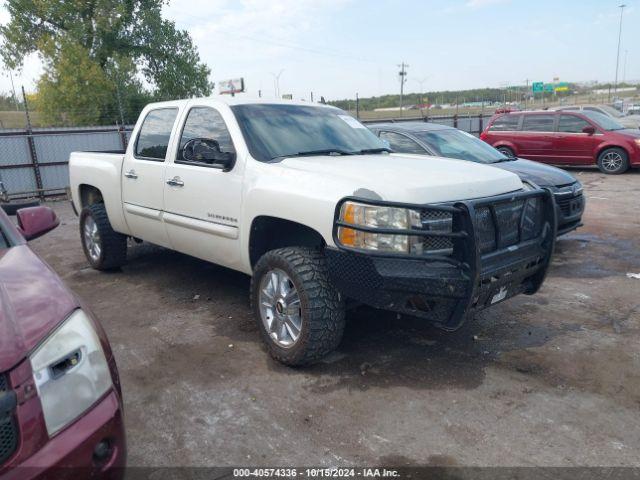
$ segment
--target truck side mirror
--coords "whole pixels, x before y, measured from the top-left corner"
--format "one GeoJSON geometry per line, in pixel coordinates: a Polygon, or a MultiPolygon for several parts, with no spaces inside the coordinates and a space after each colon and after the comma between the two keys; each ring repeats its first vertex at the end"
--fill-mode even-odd
{"type": "Polygon", "coordinates": [[[594,135],[596,132],[596,131],[595,127],[591,126],[585,126],[582,130],[583,133],[590,135],[594,135]]]}
{"type": "Polygon", "coordinates": [[[233,165],[236,156],[234,152],[222,152],[220,148],[219,142],[213,139],[201,138],[196,138],[188,141],[184,146],[182,152],[183,159],[187,161],[203,163],[229,170],[233,165]]]}

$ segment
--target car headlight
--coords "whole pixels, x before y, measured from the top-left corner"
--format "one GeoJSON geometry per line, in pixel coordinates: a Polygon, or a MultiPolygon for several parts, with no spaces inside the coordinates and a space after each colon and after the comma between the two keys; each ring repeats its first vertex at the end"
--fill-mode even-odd
{"type": "Polygon", "coordinates": [[[79,308],[69,316],[30,356],[34,379],[41,402],[46,426],[50,437],[65,427],[85,412],[112,387],[112,379],[105,355],[98,336],[89,317],[79,308]]]}
{"type": "Polygon", "coordinates": [[[634,138],[634,141],[639,148],[640,146],[640,138],[636,138],[635,140],[634,138]]]}
{"type": "Polygon", "coordinates": [[[451,214],[437,215],[434,219],[427,216],[423,219],[420,211],[404,208],[370,205],[351,201],[346,201],[341,207],[339,215],[339,221],[344,224],[338,227],[337,238],[341,246],[357,249],[375,251],[384,253],[419,254],[425,253],[425,237],[417,235],[411,235],[407,232],[415,228],[422,231],[434,230],[451,232],[452,222],[451,214]],[[345,225],[351,225],[368,229],[384,229],[392,231],[382,233],[378,233],[374,231],[365,231],[354,228],[350,228],[345,225]],[[398,234],[393,233],[393,230],[399,230],[398,234]]]}

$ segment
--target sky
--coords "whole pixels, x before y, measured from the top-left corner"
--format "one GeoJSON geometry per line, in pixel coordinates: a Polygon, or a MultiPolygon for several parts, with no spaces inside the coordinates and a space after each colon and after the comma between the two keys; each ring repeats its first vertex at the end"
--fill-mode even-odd
{"type": "MultiPolygon", "coordinates": [[[[405,91],[412,92],[521,85],[527,81],[552,81],[556,76],[562,81],[614,81],[621,0],[337,0],[174,0],[164,8],[165,16],[190,33],[202,59],[212,69],[211,82],[244,77],[248,95],[275,96],[275,76],[279,74],[279,94],[292,94],[296,99],[323,96],[328,100],[373,96],[399,92],[398,63],[408,63],[405,91]]],[[[619,79],[640,80],[640,0],[625,0],[628,6],[624,11],[619,79]]],[[[34,55],[27,59],[22,72],[13,72],[14,83],[31,91],[42,70],[39,58],[34,55]]],[[[11,85],[7,69],[0,63],[0,92],[9,92],[11,85]]],[[[0,6],[0,25],[10,19],[5,8],[0,6]]]]}

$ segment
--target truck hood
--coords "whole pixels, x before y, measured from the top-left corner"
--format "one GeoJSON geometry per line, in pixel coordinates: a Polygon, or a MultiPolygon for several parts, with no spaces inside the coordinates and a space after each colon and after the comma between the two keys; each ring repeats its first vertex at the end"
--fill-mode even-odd
{"type": "Polygon", "coordinates": [[[516,160],[500,162],[491,164],[492,166],[513,172],[519,176],[521,180],[528,180],[541,187],[558,187],[570,185],[576,182],[575,178],[567,172],[561,169],[555,167],[524,159],[516,159],[516,160]]]}
{"type": "Polygon", "coordinates": [[[432,157],[426,163],[423,155],[392,154],[388,155],[376,155],[292,157],[283,159],[279,165],[285,170],[310,173],[315,176],[322,176],[334,183],[342,183],[353,190],[350,194],[355,194],[359,190],[368,190],[370,194],[383,200],[412,203],[435,203],[471,199],[502,194],[522,189],[522,184],[518,176],[512,173],[491,167],[460,160],[432,157]]]}
{"type": "Polygon", "coordinates": [[[79,305],[76,299],[52,270],[26,245],[19,245],[8,249],[0,250],[0,373],[8,370],[25,358],[45,337],[79,305]]]}

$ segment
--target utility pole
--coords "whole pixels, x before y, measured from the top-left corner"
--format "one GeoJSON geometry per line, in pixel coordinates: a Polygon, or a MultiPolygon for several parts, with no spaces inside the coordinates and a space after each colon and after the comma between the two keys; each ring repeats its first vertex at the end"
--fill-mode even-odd
{"type": "Polygon", "coordinates": [[[397,66],[401,69],[399,73],[400,87],[400,116],[402,116],[403,112],[403,101],[404,85],[406,81],[406,77],[407,75],[406,68],[410,67],[409,66],[409,65],[403,62],[397,66]]]}
{"type": "Polygon", "coordinates": [[[525,80],[526,84],[526,87],[524,99],[524,109],[527,110],[527,101],[530,89],[529,88],[529,79],[527,79],[525,80]]]}
{"type": "Polygon", "coordinates": [[[619,34],[617,50],[616,65],[615,79],[614,86],[614,97],[617,93],[618,75],[619,64],[620,50],[621,39],[622,25],[623,13],[626,6],[625,4],[619,5],[620,11],[619,34]]]}

